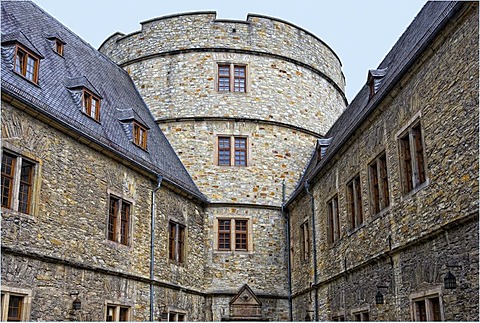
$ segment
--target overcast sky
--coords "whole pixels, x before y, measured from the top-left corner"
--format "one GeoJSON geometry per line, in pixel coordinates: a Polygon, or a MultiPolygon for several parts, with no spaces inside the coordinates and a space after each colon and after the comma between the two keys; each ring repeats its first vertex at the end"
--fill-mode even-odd
{"type": "Polygon", "coordinates": [[[140,22],[171,14],[195,11],[216,11],[218,19],[246,20],[248,13],[262,14],[288,21],[311,32],[328,44],[341,59],[346,80],[346,95],[349,103],[366,81],[367,71],[377,67],[426,2],[425,0],[405,0],[401,1],[373,0],[239,0],[232,1],[204,0],[83,0],[79,1],[63,0],[33,0],[42,8],[94,47],[98,48],[104,40],[117,31],[126,34],[140,30],[140,22]]]}

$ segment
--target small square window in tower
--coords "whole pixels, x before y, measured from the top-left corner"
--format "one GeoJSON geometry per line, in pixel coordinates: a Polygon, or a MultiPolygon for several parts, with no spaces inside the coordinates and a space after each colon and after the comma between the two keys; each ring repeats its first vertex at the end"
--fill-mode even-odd
{"type": "Polygon", "coordinates": [[[217,77],[217,90],[220,92],[246,92],[247,76],[247,68],[245,65],[229,64],[226,63],[222,64],[218,64],[217,69],[218,72],[217,77]]]}

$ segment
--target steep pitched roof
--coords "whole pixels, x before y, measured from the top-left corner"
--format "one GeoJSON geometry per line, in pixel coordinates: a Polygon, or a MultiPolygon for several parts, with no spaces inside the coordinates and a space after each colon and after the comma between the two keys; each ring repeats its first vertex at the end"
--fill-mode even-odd
{"type": "Polygon", "coordinates": [[[434,1],[425,3],[425,5],[380,64],[376,70],[382,71],[382,83],[375,95],[371,99],[369,87],[365,84],[346,109],[324,136],[332,139],[324,157],[320,160],[315,157],[319,154],[313,154],[308,166],[296,188],[289,198],[289,204],[303,189],[305,180],[311,181],[335,155],[347,141],[350,137],[363,123],[377,107],[384,98],[433,39],[443,28],[455,13],[459,11],[463,3],[451,1],[434,1]]]}
{"type": "Polygon", "coordinates": [[[2,39],[1,83],[3,92],[8,94],[108,150],[150,172],[162,175],[164,179],[191,195],[206,202],[206,198],[198,189],[166,138],[155,122],[151,113],[127,73],[108,58],[92,47],[31,1],[1,1],[2,17],[1,23],[2,39]],[[13,72],[13,44],[18,41],[41,55],[38,86],[30,82],[13,72]],[[86,87],[102,98],[100,123],[92,119],[82,112],[78,93],[75,92],[75,87],[86,87]],[[126,132],[121,120],[125,118],[125,111],[129,111],[129,115],[138,120],[148,128],[148,152],[132,143],[131,133],[126,132]],[[63,56],[58,55],[53,49],[52,34],[65,43],[63,56]]]}

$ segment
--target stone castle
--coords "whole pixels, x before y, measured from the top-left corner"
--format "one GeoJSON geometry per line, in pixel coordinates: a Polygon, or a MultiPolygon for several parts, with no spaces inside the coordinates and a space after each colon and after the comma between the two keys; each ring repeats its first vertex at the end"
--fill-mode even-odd
{"type": "Polygon", "coordinates": [[[291,23],[275,18],[250,14],[245,21],[217,19],[215,12],[192,12],[142,21],[140,31],[129,34],[114,33],[96,50],[31,1],[2,1],[2,286],[2,320],[45,321],[369,321],[479,321],[478,134],[478,2],[428,2],[377,68],[366,71],[366,83],[351,103],[346,101],[341,61],[331,48],[315,35],[291,23]]]}

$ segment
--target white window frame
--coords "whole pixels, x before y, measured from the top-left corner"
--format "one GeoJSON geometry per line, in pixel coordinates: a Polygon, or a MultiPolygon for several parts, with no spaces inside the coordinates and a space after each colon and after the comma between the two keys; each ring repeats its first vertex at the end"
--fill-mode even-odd
{"type": "Polygon", "coordinates": [[[1,311],[2,315],[1,316],[1,321],[8,321],[8,312],[10,296],[18,296],[23,297],[22,303],[21,314],[21,318],[20,316],[21,321],[30,321],[30,313],[31,307],[32,291],[28,289],[9,287],[3,285],[1,289],[1,307],[2,305],[1,311]]]}

